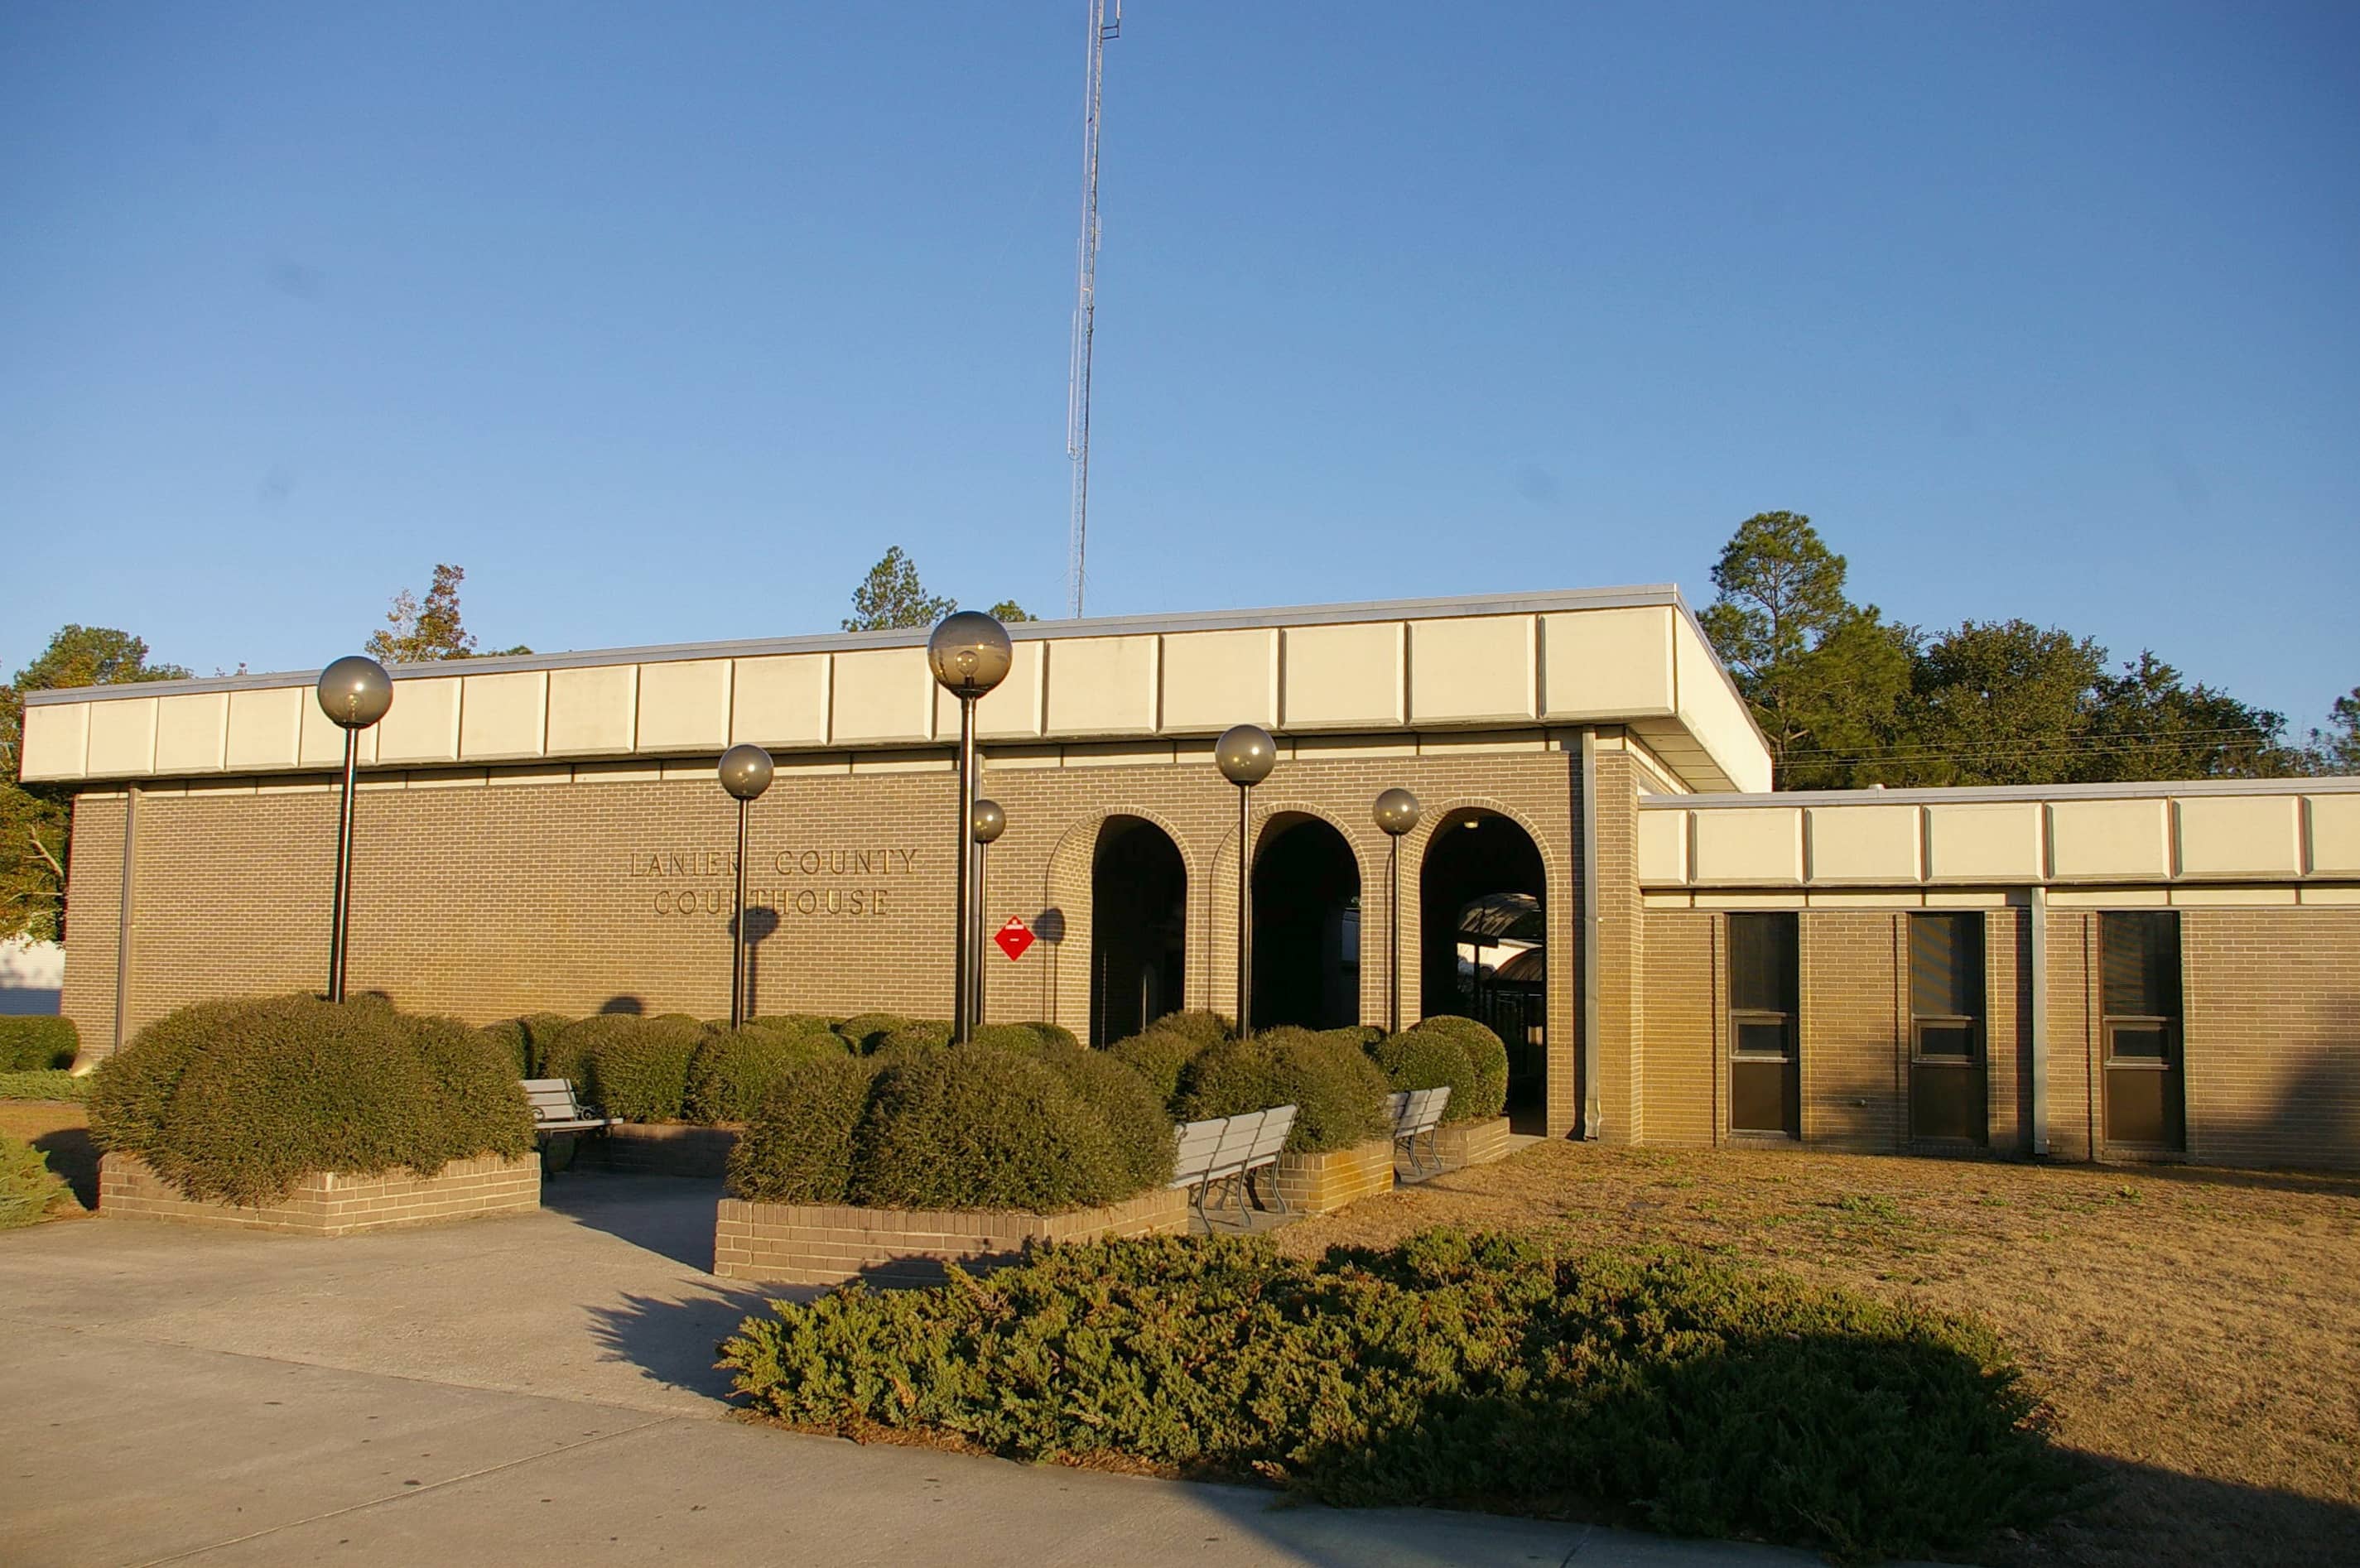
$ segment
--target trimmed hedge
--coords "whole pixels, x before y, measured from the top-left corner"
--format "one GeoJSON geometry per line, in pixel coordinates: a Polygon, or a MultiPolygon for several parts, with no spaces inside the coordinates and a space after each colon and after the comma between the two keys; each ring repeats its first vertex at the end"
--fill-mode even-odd
{"type": "Polygon", "coordinates": [[[689,1064],[707,1031],[705,1025],[684,1014],[659,1015],[602,1014],[571,1024],[550,1043],[541,1076],[568,1078],[608,1115],[637,1122],[665,1122],[682,1119],[687,1094],[689,1064]]]}
{"type": "Polygon", "coordinates": [[[93,1079],[88,1075],[77,1077],[65,1070],[0,1073],[0,1100],[31,1100],[80,1101],[87,1098],[93,1079]]]}
{"type": "Polygon", "coordinates": [[[488,1153],[520,1158],[535,1147],[530,1114],[508,1057],[482,1033],[454,1020],[403,1015],[373,998],[335,1005],[300,996],[193,1005],[152,1024],[96,1072],[89,1103],[93,1134],[101,1149],[135,1154],[191,1198],[253,1205],[276,1200],[313,1171],[372,1175],[401,1167],[432,1175],[450,1161],[488,1153]]]}
{"type": "Polygon", "coordinates": [[[807,1304],[775,1302],[722,1346],[738,1394],[759,1411],[793,1427],[861,1437],[918,1432],[1026,1461],[1116,1459],[1172,1473],[1268,1481],[1333,1505],[1451,1507],[1626,1520],[1671,1533],[1775,1540],[1857,1558],[1964,1552],[2002,1528],[2035,1529],[2067,1504],[2080,1469],[2047,1443],[2035,1401],[1989,1328],[1924,1306],[1816,1287],[1694,1253],[1553,1255],[1531,1239],[1437,1231],[1385,1250],[1337,1247],[1319,1259],[1286,1259],[1265,1239],[1149,1239],[1045,1248],[1022,1265],[932,1290],[873,1293],[856,1284],[807,1304]]]}
{"type": "Polygon", "coordinates": [[[1498,1117],[1504,1105],[1506,1083],[1504,1049],[1487,1029],[1468,1019],[1447,1020],[1482,1032],[1498,1056],[1499,1072],[1489,1074],[1478,1063],[1464,1029],[1429,1027],[1430,1020],[1395,1036],[1382,1038],[1371,1047],[1371,1053],[1394,1090],[1415,1090],[1448,1086],[1451,1091],[1443,1119],[1451,1124],[1498,1117]]]}
{"type": "Polygon", "coordinates": [[[732,1148],[727,1163],[727,1189],[732,1195],[750,1202],[806,1204],[845,1203],[852,1181],[855,1138],[880,1065],[875,1060],[840,1052],[811,1056],[784,1067],[732,1148]]]}
{"type": "Polygon", "coordinates": [[[906,1021],[882,1034],[872,1037],[871,1053],[882,1056],[921,1053],[947,1048],[951,1042],[953,1029],[949,1022],[938,1020],[906,1021]]]}
{"type": "Polygon", "coordinates": [[[874,1051],[885,1036],[910,1025],[913,1021],[901,1015],[883,1012],[870,1012],[846,1018],[835,1025],[835,1029],[858,1051],[865,1053],[874,1051]]]}
{"type": "Polygon", "coordinates": [[[35,1224],[72,1201],[70,1186],[49,1169],[45,1154],[18,1139],[0,1135],[0,1230],[35,1224]]]}
{"type": "Polygon", "coordinates": [[[0,1016],[0,1072],[34,1072],[71,1068],[80,1047],[77,1025],[69,1018],[45,1016],[0,1016]]]}
{"type": "Polygon", "coordinates": [[[1504,1107],[1508,1085],[1509,1063],[1505,1045],[1494,1031],[1474,1019],[1454,1015],[1433,1015],[1423,1019],[1404,1034],[1437,1035],[1457,1042],[1466,1053],[1476,1075],[1476,1087],[1470,1104],[1480,1108],[1464,1114],[1459,1110],[1459,1095],[1454,1093],[1448,1121],[1495,1117],[1504,1107]]]}
{"type": "Polygon", "coordinates": [[[1174,1155],[1171,1123],[1149,1086],[1118,1063],[1025,1030],[1024,1050],[979,1041],[962,1047],[889,1046],[866,1058],[815,1059],[786,1069],[742,1133],[729,1160],[729,1191],[747,1201],[931,1209],[1003,1209],[1053,1213],[1120,1202],[1170,1179],[1174,1155]]]}
{"type": "Polygon", "coordinates": [[[1153,1028],[1109,1047],[1106,1054],[1141,1077],[1164,1102],[1169,1104],[1176,1100],[1186,1067],[1204,1048],[1176,1031],[1164,1031],[1153,1028]]]}
{"type": "Polygon", "coordinates": [[[791,1066],[815,1057],[846,1057],[847,1046],[823,1024],[792,1029],[781,1022],[706,1033],[690,1062],[684,1107],[689,1119],[708,1124],[746,1122],[756,1114],[774,1085],[791,1066]]]}
{"type": "Polygon", "coordinates": [[[1286,1025],[1211,1046],[1191,1061],[1183,1076],[1180,1101],[1184,1120],[1207,1119],[1292,1104],[1299,1107],[1286,1147],[1287,1152],[1314,1153],[1347,1149],[1385,1136],[1390,1127],[1384,1102],[1390,1091],[1382,1073],[1360,1049],[1359,1029],[1316,1032],[1286,1025]]]}

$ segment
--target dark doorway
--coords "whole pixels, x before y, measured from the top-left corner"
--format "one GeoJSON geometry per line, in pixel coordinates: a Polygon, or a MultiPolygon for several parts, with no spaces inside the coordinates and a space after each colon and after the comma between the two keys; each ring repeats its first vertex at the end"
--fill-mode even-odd
{"type": "Polygon", "coordinates": [[[1476,1018],[1499,1034],[1507,1049],[1510,1067],[1508,1113],[1518,1132],[1542,1132],[1546,1114],[1547,1007],[1544,866],[1535,843],[1517,822],[1480,809],[1456,811],[1441,821],[1426,847],[1420,877],[1422,1014],[1476,1018]]]}
{"type": "Polygon", "coordinates": [[[1253,869],[1253,1024],[1257,1029],[1294,1024],[1314,1029],[1339,1028],[1360,1022],[1359,866],[1348,843],[1335,828],[1318,818],[1289,813],[1273,819],[1264,831],[1253,869]]]}
{"type": "Polygon", "coordinates": [[[1094,855],[1092,889],[1090,1042],[1100,1047],[1137,1034],[1154,1019],[1183,1006],[1186,879],[1184,863],[1173,841],[1155,824],[1132,816],[1110,816],[1100,826],[1094,855]]]}

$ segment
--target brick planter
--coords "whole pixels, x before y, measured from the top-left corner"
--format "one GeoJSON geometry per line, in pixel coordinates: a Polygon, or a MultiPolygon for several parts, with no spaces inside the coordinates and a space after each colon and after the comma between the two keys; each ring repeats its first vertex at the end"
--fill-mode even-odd
{"type": "Polygon", "coordinates": [[[1490,1119],[1447,1124],[1437,1129],[1434,1147],[1445,1171],[1491,1162],[1505,1157],[1511,1149],[1509,1119],[1502,1116],[1490,1119]]]}
{"type": "Polygon", "coordinates": [[[459,1219],[536,1211],[540,1208],[541,1164],[534,1155],[517,1160],[487,1155],[450,1163],[435,1176],[422,1177],[402,1170],[372,1176],[316,1173],[306,1176],[288,1196],[267,1206],[252,1207],[191,1199],[157,1175],[136,1156],[110,1152],[101,1162],[99,1213],[104,1216],[161,1219],[182,1223],[289,1232],[328,1236],[459,1219]]]}
{"type": "Polygon", "coordinates": [[[610,1128],[606,1135],[580,1139],[574,1157],[575,1168],[594,1168],[626,1173],[717,1179],[726,1175],[727,1160],[738,1135],[735,1128],[682,1124],[624,1124],[610,1128]]]}
{"type": "Polygon", "coordinates": [[[1027,1244],[1046,1241],[1082,1241],[1185,1232],[1189,1214],[1185,1192],[1160,1189],[1120,1203],[1053,1215],[983,1211],[903,1211],[847,1206],[773,1204],[723,1199],[716,1212],[715,1273],[727,1278],[827,1287],[858,1278],[887,1287],[939,1284],[948,1261],[977,1273],[1020,1261],[1027,1244]]]}
{"type": "MultiPolygon", "coordinates": [[[[1391,1190],[1395,1186],[1392,1139],[1381,1138],[1347,1149],[1314,1154],[1284,1153],[1277,1163],[1274,1175],[1275,1191],[1290,1208],[1314,1214],[1334,1212],[1360,1198],[1391,1190]]],[[[1258,1173],[1257,1184],[1265,1179],[1258,1173]]]]}

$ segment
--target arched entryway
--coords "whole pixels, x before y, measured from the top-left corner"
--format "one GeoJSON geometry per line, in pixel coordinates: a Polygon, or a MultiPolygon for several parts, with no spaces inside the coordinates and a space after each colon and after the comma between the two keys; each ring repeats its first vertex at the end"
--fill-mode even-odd
{"type": "Polygon", "coordinates": [[[1357,858],[1340,832],[1320,818],[1300,813],[1281,813],[1264,826],[1253,867],[1253,1025],[1258,1029],[1291,1023],[1315,1029],[1343,1027],[1360,1022],[1360,875],[1357,858]]]}
{"type": "Polygon", "coordinates": [[[1460,809],[1444,815],[1427,844],[1420,874],[1422,1012],[1474,1017],[1492,1028],[1507,1046],[1510,1063],[1509,1114],[1520,1131],[1541,1131],[1546,1107],[1547,1007],[1544,865],[1535,842],[1517,822],[1487,809],[1460,809]]]}
{"type": "Polygon", "coordinates": [[[1092,867],[1089,1036],[1093,1044],[1103,1046],[1139,1033],[1152,1020],[1184,1007],[1186,874],[1181,855],[1171,838],[1157,825],[1139,817],[1115,814],[1099,825],[1092,867]]]}

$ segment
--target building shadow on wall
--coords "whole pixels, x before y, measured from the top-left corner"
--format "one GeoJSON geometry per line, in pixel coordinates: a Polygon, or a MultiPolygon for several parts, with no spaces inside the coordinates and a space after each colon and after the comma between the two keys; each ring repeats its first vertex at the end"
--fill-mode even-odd
{"type": "Polygon", "coordinates": [[[597,1012],[600,1016],[614,1015],[634,1016],[644,1015],[646,1008],[642,998],[630,995],[617,995],[609,998],[598,1007],[597,1012]]]}
{"type": "MultiPolygon", "coordinates": [[[[744,911],[747,969],[745,1015],[749,1019],[762,1016],[760,1002],[760,982],[763,945],[781,927],[781,916],[775,909],[755,906],[744,911]]],[[[731,935],[734,942],[737,918],[733,916],[731,935]]]]}

